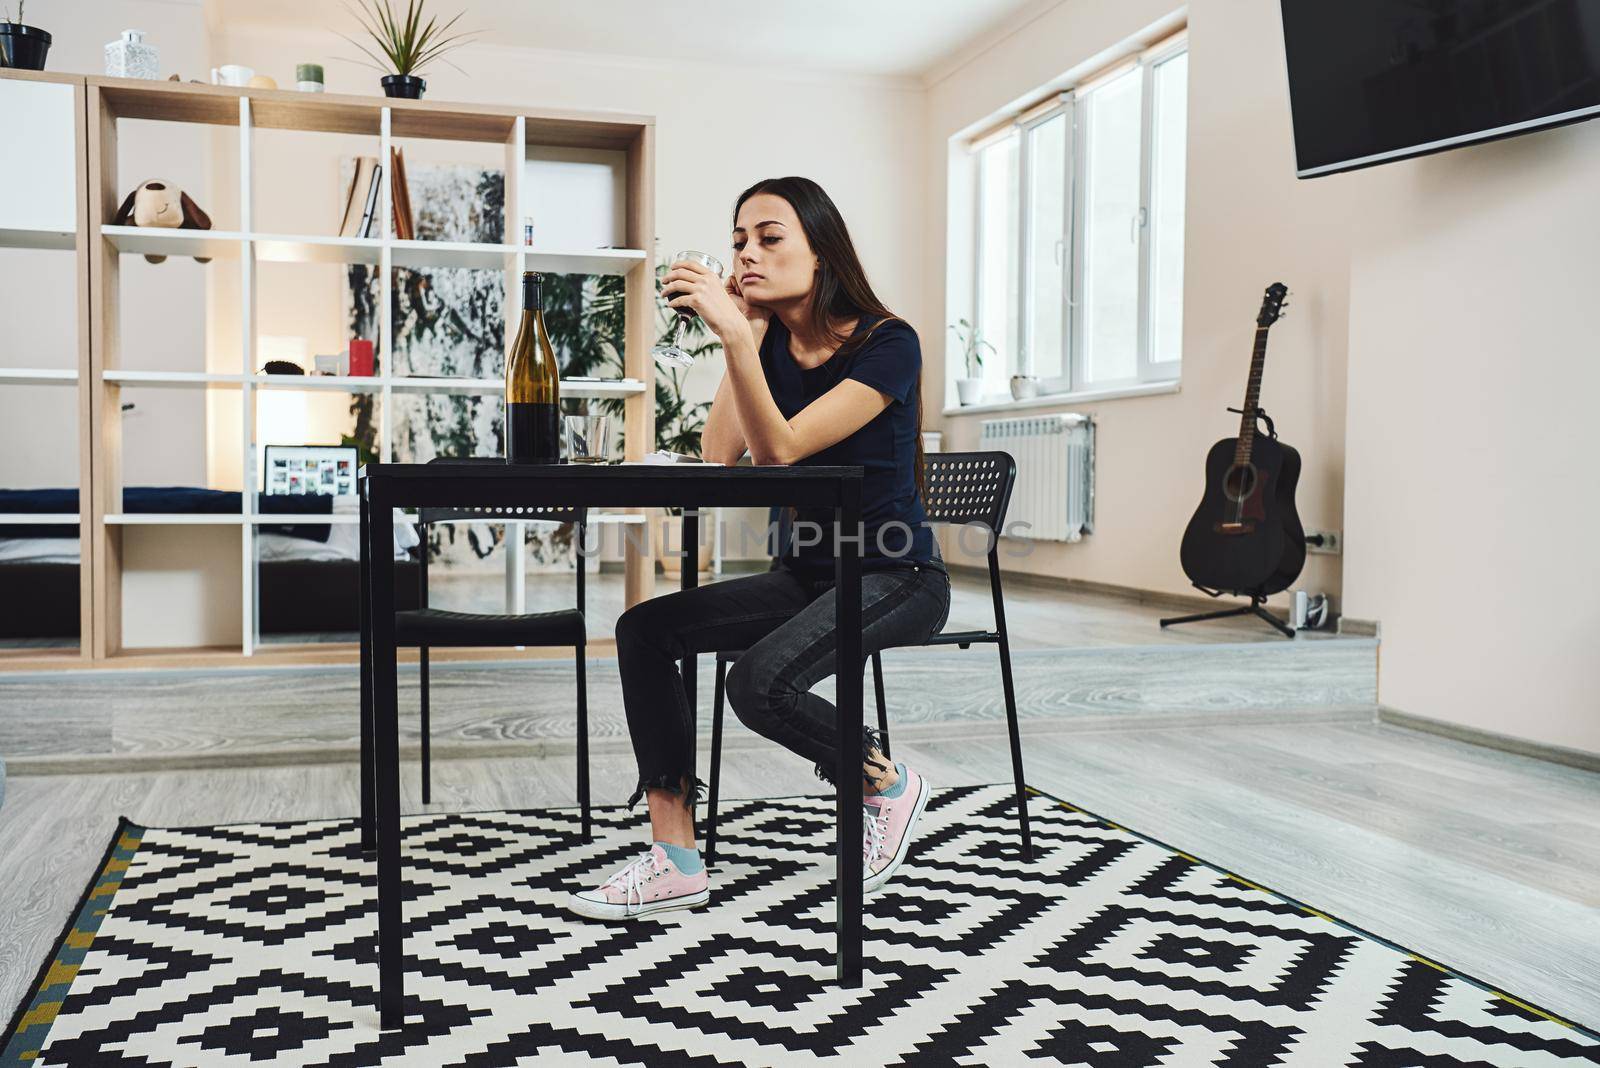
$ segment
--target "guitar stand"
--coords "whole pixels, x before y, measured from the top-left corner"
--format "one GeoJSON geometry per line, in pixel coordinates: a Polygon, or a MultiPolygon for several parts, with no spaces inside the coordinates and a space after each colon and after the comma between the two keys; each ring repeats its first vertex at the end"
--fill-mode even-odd
{"type": "MultiPolygon", "coordinates": [[[[1179,624],[1240,615],[1253,614],[1266,621],[1286,637],[1291,639],[1295,638],[1295,630],[1262,607],[1266,601],[1266,596],[1251,594],[1251,605],[1211,612],[1160,619],[1160,625],[1163,629],[1170,625],[1179,624]]],[[[1211,596],[1221,596],[1221,591],[1215,592],[1196,586],[1211,596]]]]}
{"type": "MultiPolygon", "coordinates": [[[[1270,439],[1276,441],[1278,437],[1273,420],[1267,413],[1265,409],[1257,406],[1253,411],[1258,423],[1262,422],[1266,423],[1267,434],[1270,439]]],[[[1225,411],[1243,414],[1245,409],[1229,407],[1225,411]]]]}

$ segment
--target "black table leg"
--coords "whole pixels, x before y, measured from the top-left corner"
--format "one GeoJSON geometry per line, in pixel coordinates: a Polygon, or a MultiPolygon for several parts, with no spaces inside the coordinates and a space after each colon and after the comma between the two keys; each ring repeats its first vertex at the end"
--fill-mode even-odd
{"type": "Polygon", "coordinates": [[[836,770],[837,831],[836,948],[837,977],[842,987],[853,988],[862,986],[863,819],[861,741],[864,720],[860,554],[861,544],[860,480],[841,480],[841,498],[838,510],[839,536],[836,558],[836,609],[837,645],[836,700],[838,755],[836,770]]]}
{"type": "MultiPolygon", "coordinates": [[[[690,653],[682,659],[682,676],[688,704],[691,736],[687,788],[692,798],[695,788],[698,752],[697,680],[697,655],[690,653]]],[[[696,588],[698,584],[698,512],[691,508],[685,507],[682,514],[681,544],[685,553],[681,563],[680,588],[686,590],[696,588]]]]}
{"type": "Polygon", "coordinates": [[[359,497],[359,561],[358,606],[360,642],[360,842],[362,851],[369,853],[376,850],[374,814],[372,657],[371,652],[370,599],[372,595],[368,546],[369,522],[367,498],[364,485],[359,497]]]}
{"type": "Polygon", "coordinates": [[[373,672],[373,701],[375,806],[378,861],[378,931],[380,1028],[387,1030],[403,1027],[404,981],[400,829],[399,822],[399,772],[397,726],[397,671],[394,627],[393,506],[382,494],[369,501],[367,542],[372,593],[370,609],[371,661],[373,672]]]}

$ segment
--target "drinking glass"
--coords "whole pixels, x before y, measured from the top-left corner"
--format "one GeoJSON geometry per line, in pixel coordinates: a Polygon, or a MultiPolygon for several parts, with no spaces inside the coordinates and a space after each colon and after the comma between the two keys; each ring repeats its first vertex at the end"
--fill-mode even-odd
{"type": "MultiPolygon", "coordinates": [[[[666,344],[657,346],[651,351],[659,359],[689,368],[694,362],[693,356],[678,345],[684,324],[698,316],[691,308],[679,308],[671,330],[671,334],[666,344]]],[[[723,276],[724,266],[717,258],[705,253],[690,250],[678,252],[671,262],[675,265],[682,261],[695,262],[708,268],[719,278],[723,276]]],[[[679,294],[667,293],[669,298],[679,294]]]]}
{"type": "Polygon", "coordinates": [[[599,413],[567,414],[563,419],[567,458],[569,463],[605,463],[608,457],[610,424],[608,415],[599,413]]]}

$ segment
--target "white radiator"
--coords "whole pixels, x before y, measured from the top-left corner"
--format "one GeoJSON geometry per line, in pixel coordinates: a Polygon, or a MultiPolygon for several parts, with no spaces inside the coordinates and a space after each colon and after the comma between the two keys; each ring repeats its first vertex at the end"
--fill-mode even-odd
{"type": "Polygon", "coordinates": [[[1089,417],[1075,412],[983,421],[978,449],[1006,451],[1016,459],[1017,474],[1005,523],[1004,535],[1031,539],[1074,542],[1093,530],[1094,464],[1094,423],[1089,417]]]}

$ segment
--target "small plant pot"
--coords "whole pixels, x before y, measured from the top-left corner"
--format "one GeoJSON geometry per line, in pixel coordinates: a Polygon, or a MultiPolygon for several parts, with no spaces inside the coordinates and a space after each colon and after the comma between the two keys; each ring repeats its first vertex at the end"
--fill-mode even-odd
{"type": "Polygon", "coordinates": [[[0,23],[0,68],[8,68],[41,71],[45,69],[46,58],[52,41],[52,35],[48,32],[33,26],[15,23],[0,23]]]}
{"type": "Polygon", "coordinates": [[[395,98],[421,99],[427,85],[425,79],[412,75],[388,75],[381,78],[380,82],[387,97],[395,98]]]}
{"type": "Polygon", "coordinates": [[[1010,388],[1013,398],[1018,401],[1037,397],[1039,390],[1039,384],[1038,379],[1032,376],[1017,375],[1010,378],[1010,388]]]}
{"type": "Polygon", "coordinates": [[[976,378],[959,378],[956,383],[959,403],[963,406],[977,404],[981,398],[982,379],[976,378]]]}

